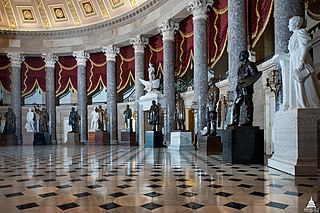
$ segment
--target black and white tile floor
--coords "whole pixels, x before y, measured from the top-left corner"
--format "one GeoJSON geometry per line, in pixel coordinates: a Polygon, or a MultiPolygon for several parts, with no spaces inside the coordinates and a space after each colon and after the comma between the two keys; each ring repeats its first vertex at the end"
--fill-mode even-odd
{"type": "Polygon", "coordinates": [[[199,212],[209,213],[222,212],[226,213],[239,212],[247,213],[252,212],[262,213],[267,212],[303,212],[311,196],[317,201],[317,177],[294,177],[261,165],[227,165],[221,162],[220,156],[206,156],[193,150],[179,152],[164,148],[146,149],[142,147],[108,146],[60,146],[24,146],[0,147],[0,212],[44,212],[48,213],[55,212],[123,212],[127,213],[134,212],[140,213],[149,212],[199,212]]]}

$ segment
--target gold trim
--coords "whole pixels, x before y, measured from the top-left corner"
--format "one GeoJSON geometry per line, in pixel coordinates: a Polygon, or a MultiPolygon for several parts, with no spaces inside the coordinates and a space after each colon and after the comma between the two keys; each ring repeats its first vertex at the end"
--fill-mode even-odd
{"type": "Polygon", "coordinates": [[[251,39],[255,38],[258,32],[259,24],[259,22],[261,18],[258,8],[259,4],[259,0],[257,0],[256,5],[255,11],[257,16],[256,27],[255,32],[252,34],[251,39]]]}
{"type": "Polygon", "coordinates": [[[72,0],[67,0],[67,3],[69,7],[69,9],[72,15],[74,21],[77,26],[80,26],[81,24],[81,22],[78,16],[74,6],[72,0]]]}
{"type": "Polygon", "coordinates": [[[52,28],[48,20],[48,18],[44,9],[43,5],[42,0],[36,0],[37,7],[40,14],[41,19],[45,28],[47,29],[51,29],[52,28]]]}
{"type": "Polygon", "coordinates": [[[92,93],[93,95],[93,91],[94,93],[101,84],[103,87],[104,88],[106,88],[106,84],[105,86],[102,79],[102,77],[100,74],[99,79],[96,86],[95,85],[95,89],[94,87],[90,92],[89,88],[87,91],[87,96],[91,95],[92,93]]]}
{"type": "MultiPolygon", "coordinates": [[[[182,40],[180,46],[180,50],[181,52],[179,57],[180,65],[179,70],[177,75],[181,77],[182,76],[185,74],[189,67],[188,66],[190,65],[190,61],[191,57],[190,57],[189,58],[188,64],[183,72],[182,73],[184,74],[181,74],[182,64],[183,64],[182,59],[183,53],[184,55],[184,50],[182,46],[185,40],[185,38],[189,38],[193,36],[194,34],[193,30],[192,32],[188,34],[184,34],[183,32],[179,30],[180,36],[181,34],[182,40]]],[[[193,52],[191,48],[190,52],[191,50],[190,56],[191,56],[192,54],[192,58],[193,60],[193,52]]]]}
{"type": "MultiPolygon", "coordinates": [[[[71,67],[67,67],[63,66],[58,60],[59,67],[60,65],[60,71],[59,69],[58,76],[59,76],[58,81],[57,80],[59,86],[56,90],[56,92],[59,91],[62,86],[60,82],[62,77],[61,74],[63,70],[67,71],[71,71],[77,67],[77,65],[75,65],[71,67]]],[[[67,82],[66,86],[60,93],[56,93],[56,97],[60,96],[61,94],[65,92],[65,91],[70,85],[75,91],[75,89],[71,81],[70,77],[69,76],[68,83],[67,82]]]]}
{"type": "Polygon", "coordinates": [[[98,0],[98,3],[103,14],[103,17],[105,20],[110,19],[110,15],[103,1],[104,0],[98,0]]]}
{"type": "Polygon", "coordinates": [[[110,6],[111,4],[112,9],[115,9],[123,5],[124,5],[124,0],[116,0],[118,1],[113,0],[109,0],[110,6]]]}
{"type": "Polygon", "coordinates": [[[22,90],[22,97],[23,97],[29,94],[33,91],[36,86],[43,92],[46,92],[44,91],[43,91],[39,85],[39,83],[37,79],[35,79],[35,81],[33,85],[30,90],[26,91],[25,91],[27,88],[27,86],[23,92],[22,90]]]}
{"type": "Polygon", "coordinates": [[[0,71],[6,69],[10,67],[11,63],[8,63],[10,64],[3,66],[5,67],[0,67],[0,71]]]}
{"type": "Polygon", "coordinates": [[[138,5],[138,4],[136,0],[129,0],[130,4],[133,9],[139,6],[138,5]]]}
{"type": "Polygon", "coordinates": [[[223,54],[227,44],[228,37],[228,33],[227,31],[225,41],[220,53],[215,60],[216,61],[213,61],[212,65],[209,67],[212,69],[220,59],[223,54]]]}
{"type": "Polygon", "coordinates": [[[9,0],[3,0],[2,3],[3,1],[3,5],[6,11],[6,13],[10,23],[10,28],[15,29],[17,28],[17,25],[15,20],[14,17],[10,2],[9,0]]]}

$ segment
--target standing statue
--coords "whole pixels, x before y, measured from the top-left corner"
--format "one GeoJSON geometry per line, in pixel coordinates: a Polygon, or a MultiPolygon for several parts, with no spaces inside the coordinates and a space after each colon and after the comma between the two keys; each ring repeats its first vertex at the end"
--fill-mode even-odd
{"type": "Polygon", "coordinates": [[[132,110],[131,110],[129,105],[127,105],[125,111],[123,112],[125,119],[125,121],[126,129],[131,130],[132,128],[131,129],[131,124],[132,110]],[[128,120],[129,118],[129,122],[128,124],[128,120]]]}
{"type": "Polygon", "coordinates": [[[4,128],[3,133],[6,134],[15,134],[16,128],[16,117],[14,112],[13,112],[12,108],[9,107],[8,110],[9,111],[5,113],[4,116],[6,119],[4,128]]]}
{"type": "Polygon", "coordinates": [[[156,131],[156,126],[160,124],[160,110],[158,105],[157,105],[155,100],[153,100],[148,115],[148,122],[151,126],[152,124],[152,130],[155,131],[156,131]]]}
{"type": "Polygon", "coordinates": [[[98,110],[96,107],[91,113],[92,118],[91,123],[91,128],[89,129],[93,130],[97,130],[98,128],[98,123],[99,117],[98,110]]]}
{"type": "Polygon", "coordinates": [[[48,132],[49,120],[49,115],[47,111],[46,112],[46,108],[43,107],[41,111],[35,106],[34,107],[35,111],[38,115],[39,113],[39,121],[40,123],[39,132],[44,133],[44,132],[48,132]]]}
{"type": "Polygon", "coordinates": [[[179,92],[177,92],[176,95],[176,107],[175,118],[177,129],[178,130],[185,130],[185,106],[184,101],[179,92]]]}
{"type": "Polygon", "coordinates": [[[320,107],[320,87],[316,72],[309,51],[311,49],[312,45],[311,37],[309,35],[306,29],[299,29],[303,23],[303,19],[298,16],[293,16],[289,21],[288,29],[293,32],[293,33],[289,41],[288,49],[289,49],[290,62],[289,81],[289,85],[284,85],[289,87],[289,101],[289,109],[298,108],[316,108],[320,107]]]}
{"type": "Polygon", "coordinates": [[[29,132],[35,132],[35,116],[33,110],[30,108],[27,114],[26,121],[27,119],[27,123],[25,125],[26,131],[29,132]]]}
{"type": "Polygon", "coordinates": [[[154,69],[153,64],[150,63],[149,65],[148,72],[149,81],[152,82],[154,79],[155,81],[155,67],[154,69]]]}
{"type": "Polygon", "coordinates": [[[249,60],[249,52],[245,50],[240,52],[239,59],[242,63],[238,70],[238,83],[236,89],[236,93],[237,95],[234,103],[233,116],[233,123],[228,126],[238,126],[240,117],[240,108],[244,101],[246,108],[246,112],[245,123],[241,124],[241,126],[252,126],[253,120],[253,109],[254,111],[253,102],[253,95],[254,91],[253,89],[253,85],[259,78],[262,74],[262,72],[259,72],[255,64],[249,60]]]}
{"type": "Polygon", "coordinates": [[[69,115],[69,124],[72,128],[71,134],[72,133],[77,133],[78,131],[78,129],[80,117],[77,111],[75,111],[75,107],[73,107],[72,106],[71,111],[69,115]]]}
{"type": "Polygon", "coordinates": [[[217,124],[217,104],[219,100],[220,96],[220,91],[218,87],[214,84],[218,81],[212,77],[209,81],[208,90],[207,102],[206,106],[207,112],[207,131],[205,134],[205,136],[209,136],[208,135],[212,136],[216,136],[217,124]],[[212,126],[212,130],[211,132],[211,128],[212,126]]]}
{"type": "Polygon", "coordinates": [[[97,107],[98,117],[98,129],[104,131],[104,117],[105,111],[103,110],[101,105],[99,105],[98,109],[97,107]]]}

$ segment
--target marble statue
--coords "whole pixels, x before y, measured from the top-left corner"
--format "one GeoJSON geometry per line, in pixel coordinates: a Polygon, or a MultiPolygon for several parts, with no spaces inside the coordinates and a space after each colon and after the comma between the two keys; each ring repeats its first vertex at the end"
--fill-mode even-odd
{"type": "Polygon", "coordinates": [[[98,121],[99,117],[98,110],[96,107],[91,113],[92,118],[91,122],[91,126],[90,130],[97,130],[98,128],[98,121]]]}
{"type": "Polygon", "coordinates": [[[125,121],[126,129],[130,130],[131,128],[131,124],[132,110],[131,110],[129,105],[127,105],[125,111],[123,112],[125,119],[125,121]]]}
{"type": "Polygon", "coordinates": [[[160,86],[160,79],[155,79],[155,70],[152,64],[149,64],[148,72],[149,74],[149,81],[146,81],[140,78],[139,79],[140,82],[145,86],[144,90],[148,92],[147,93],[151,92],[153,90],[159,90],[160,86]]]}
{"type": "Polygon", "coordinates": [[[177,92],[176,95],[176,105],[175,118],[177,129],[178,130],[185,130],[185,117],[186,119],[185,112],[185,106],[184,101],[179,92],[177,92]]]}
{"type": "Polygon", "coordinates": [[[155,100],[153,100],[148,115],[148,122],[151,126],[152,124],[152,130],[155,131],[156,131],[156,126],[160,124],[160,109],[158,105],[157,105],[155,100]]]}
{"type": "Polygon", "coordinates": [[[72,106],[71,111],[69,115],[69,123],[68,123],[72,128],[71,134],[72,133],[77,133],[78,131],[80,117],[77,111],[75,111],[75,107],[73,107],[72,106]]]}
{"type": "Polygon", "coordinates": [[[34,106],[34,109],[37,114],[39,114],[39,124],[40,122],[39,132],[44,133],[44,132],[48,132],[49,120],[49,115],[46,109],[46,108],[43,107],[41,111],[40,111],[38,107],[34,106]]]}
{"type": "Polygon", "coordinates": [[[257,79],[261,76],[262,72],[259,72],[255,64],[249,60],[249,52],[245,50],[240,52],[239,59],[242,63],[238,70],[238,81],[236,89],[236,94],[237,94],[236,98],[234,102],[233,115],[233,122],[228,126],[238,126],[240,117],[240,107],[244,102],[246,106],[246,112],[245,123],[241,124],[241,126],[252,126],[253,120],[253,109],[254,111],[253,102],[253,85],[257,79]]]}
{"type": "Polygon", "coordinates": [[[27,123],[25,124],[25,128],[27,132],[35,132],[35,116],[33,110],[30,108],[27,114],[26,121],[27,119],[27,123]]]}
{"type": "Polygon", "coordinates": [[[290,38],[288,46],[289,52],[290,61],[289,78],[289,101],[289,109],[298,108],[316,108],[320,107],[320,86],[314,66],[312,59],[309,53],[312,43],[311,38],[308,33],[306,29],[299,29],[303,23],[303,19],[298,16],[293,16],[289,21],[289,26],[288,24],[289,31],[294,32],[290,38]]]}
{"type": "Polygon", "coordinates": [[[210,135],[211,136],[216,136],[217,124],[217,104],[219,100],[220,96],[220,92],[219,88],[215,85],[217,81],[218,80],[212,77],[209,81],[208,90],[207,102],[206,106],[207,112],[207,131],[205,134],[206,136],[210,135]]]}
{"type": "Polygon", "coordinates": [[[12,109],[12,108],[9,107],[7,112],[4,115],[4,116],[6,120],[5,119],[5,124],[3,132],[5,134],[15,134],[16,128],[16,118],[15,114],[12,109]]]}

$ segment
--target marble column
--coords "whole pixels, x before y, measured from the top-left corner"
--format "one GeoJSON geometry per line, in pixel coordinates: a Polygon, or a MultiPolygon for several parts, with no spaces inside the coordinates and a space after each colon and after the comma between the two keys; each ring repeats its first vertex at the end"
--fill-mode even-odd
{"type": "Polygon", "coordinates": [[[107,63],[107,112],[109,119],[108,131],[110,136],[109,140],[111,144],[112,143],[118,143],[117,136],[117,130],[118,132],[117,123],[117,109],[116,86],[117,88],[116,79],[117,81],[116,74],[116,55],[119,54],[120,50],[112,45],[108,45],[110,46],[104,47],[102,49],[105,54],[107,63]]]}
{"type": "Polygon", "coordinates": [[[22,138],[22,112],[21,85],[21,64],[24,60],[24,56],[22,56],[18,53],[8,53],[7,56],[10,60],[11,64],[11,107],[16,117],[16,133],[18,145],[19,144],[23,143],[22,138]]]}
{"type": "Polygon", "coordinates": [[[80,116],[80,125],[79,129],[80,135],[80,142],[84,144],[86,144],[88,139],[87,114],[87,94],[86,89],[87,85],[86,76],[86,62],[89,57],[90,57],[89,54],[83,51],[77,51],[73,52],[73,55],[76,59],[78,68],[77,73],[77,79],[78,77],[77,84],[77,96],[78,108],[78,112],[80,116]]]}
{"type": "Polygon", "coordinates": [[[200,130],[202,130],[206,124],[206,104],[208,85],[207,86],[208,78],[208,66],[207,62],[208,58],[207,53],[207,31],[206,27],[207,21],[207,15],[208,7],[211,7],[213,4],[213,0],[191,0],[188,5],[188,10],[193,16],[194,38],[194,102],[197,114],[195,117],[195,134],[198,135],[200,134],[200,130]]]}
{"type": "Polygon", "coordinates": [[[288,51],[288,44],[290,37],[293,33],[288,30],[288,27],[289,19],[294,16],[300,16],[304,18],[304,10],[305,12],[304,4],[305,0],[275,0],[274,3],[274,25],[275,31],[274,29],[275,35],[275,53],[287,53],[288,51]]]}
{"type": "Polygon", "coordinates": [[[58,57],[52,54],[42,54],[42,58],[44,59],[46,68],[46,106],[49,116],[49,133],[51,136],[51,143],[53,144],[57,143],[56,138],[56,109],[55,88],[55,64],[58,59],[58,57]]]}
{"type": "Polygon", "coordinates": [[[144,79],[145,61],[144,55],[145,51],[145,46],[149,44],[149,39],[146,38],[140,35],[139,35],[135,38],[130,39],[130,44],[133,45],[135,52],[135,91],[136,111],[136,141],[138,144],[143,142],[142,139],[142,133],[140,125],[143,125],[144,117],[142,112],[140,112],[139,99],[144,93],[143,86],[139,80],[139,78],[144,79]]]}
{"type": "Polygon", "coordinates": [[[171,131],[173,130],[175,121],[174,117],[175,109],[175,81],[174,58],[174,44],[175,38],[174,34],[179,28],[179,23],[176,23],[170,20],[166,20],[158,27],[158,31],[161,33],[163,41],[163,61],[164,83],[163,81],[164,87],[164,94],[166,106],[166,117],[164,125],[164,143],[169,144],[171,140],[171,131]]]}

